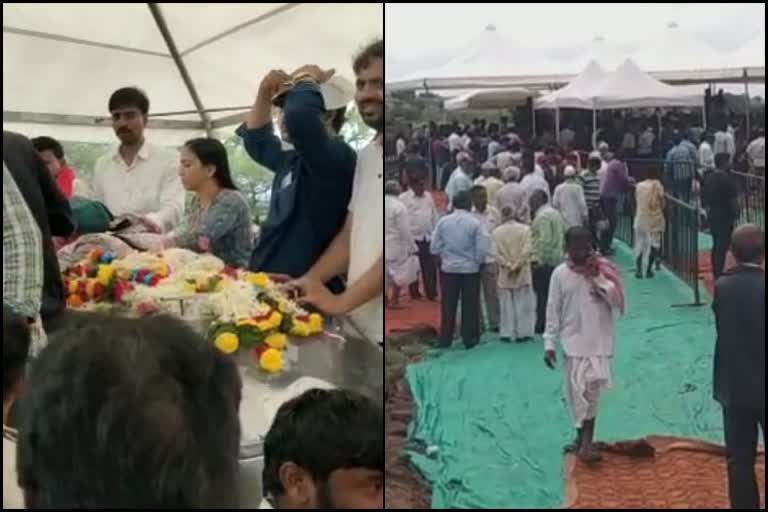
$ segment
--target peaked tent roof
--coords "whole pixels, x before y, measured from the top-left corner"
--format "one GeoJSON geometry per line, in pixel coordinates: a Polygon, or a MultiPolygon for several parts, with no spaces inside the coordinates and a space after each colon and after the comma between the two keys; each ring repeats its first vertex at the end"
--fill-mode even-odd
{"type": "Polygon", "coordinates": [[[591,95],[606,78],[609,74],[605,72],[601,66],[595,61],[591,61],[584,70],[580,74],[564,87],[538,99],[534,103],[536,109],[574,108],[591,109],[593,104],[591,95]]]}
{"type": "Polygon", "coordinates": [[[627,59],[614,73],[608,75],[591,95],[594,101],[595,108],[602,109],[661,107],[702,107],[704,102],[704,95],[698,88],[671,86],[657,80],[642,70],[631,59],[627,59]]]}
{"type": "Polygon", "coordinates": [[[383,3],[314,4],[310,3],[161,3],[62,4],[58,3],[3,3],[3,128],[15,129],[31,135],[47,132],[66,140],[114,141],[106,105],[110,94],[119,87],[137,85],[146,91],[151,102],[150,118],[153,140],[170,144],[220,128],[231,134],[231,125],[241,120],[243,109],[251,105],[260,80],[272,69],[292,70],[309,63],[336,69],[339,74],[353,81],[351,65],[354,54],[367,43],[383,36],[383,3]],[[297,42],[297,34],[311,34],[311,44],[297,42]]]}
{"type": "Polygon", "coordinates": [[[675,23],[670,23],[665,30],[654,34],[649,34],[648,45],[629,55],[641,68],[650,71],[668,71],[681,70],[712,69],[736,66],[727,55],[716,50],[694,35],[689,33],[682,29],[675,23]]]}
{"type": "Polygon", "coordinates": [[[499,109],[508,108],[516,105],[525,104],[529,98],[535,96],[536,92],[526,88],[510,87],[491,89],[475,90],[445,101],[444,108],[449,111],[467,109],[478,110],[499,109]]]}

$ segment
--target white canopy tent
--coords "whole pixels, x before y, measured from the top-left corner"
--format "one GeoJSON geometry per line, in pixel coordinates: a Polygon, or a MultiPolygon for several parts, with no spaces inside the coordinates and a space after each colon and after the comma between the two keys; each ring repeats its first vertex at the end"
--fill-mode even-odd
{"type": "Polygon", "coordinates": [[[746,66],[751,65],[755,65],[755,63],[765,63],[765,29],[763,31],[740,48],[733,54],[732,59],[738,65],[742,65],[746,66]]]}
{"type": "Polygon", "coordinates": [[[690,33],[682,29],[675,23],[670,23],[665,30],[655,34],[649,34],[648,43],[629,56],[643,69],[649,71],[661,71],[715,69],[726,67],[739,67],[736,63],[732,61],[729,55],[717,50],[690,33]]]}
{"type": "Polygon", "coordinates": [[[114,89],[135,85],[145,90],[151,102],[150,124],[153,141],[173,145],[193,136],[218,131],[231,134],[231,127],[242,120],[244,110],[251,104],[260,81],[271,69],[291,70],[312,62],[353,80],[352,57],[361,47],[383,34],[383,3],[312,4],[294,3],[145,4],[139,3],[93,4],[3,4],[3,127],[33,136],[45,133],[66,140],[105,142],[114,140],[107,111],[107,101],[114,89]]]}
{"type": "Polygon", "coordinates": [[[510,87],[506,88],[475,90],[447,100],[444,104],[444,108],[449,111],[462,110],[479,110],[502,109],[526,104],[529,98],[536,96],[536,92],[526,88],[518,88],[510,87]]]}
{"type": "Polygon", "coordinates": [[[591,95],[594,102],[593,107],[600,110],[607,109],[638,108],[667,107],[703,107],[704,101],[704,95],[699,87],[673,86],[662,83],[643,71],[632,60],[628,59],[614,73],[608,74],[603,82],[599,84],[591,95]]]}
{"type": "Polygon", "coordinates": [[[596,61],[591,61],[583,71],[567,85],[534,101],[534,109],[549,109],[568,108],[589,109],[593,108],[593,95],[596,90],[605,80],[608,75],[600,65],[596,61]]]}

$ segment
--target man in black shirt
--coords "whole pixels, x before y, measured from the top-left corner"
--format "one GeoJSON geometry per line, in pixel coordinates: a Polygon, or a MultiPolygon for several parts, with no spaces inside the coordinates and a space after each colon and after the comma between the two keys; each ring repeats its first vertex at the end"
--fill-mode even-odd
{"type": "Polygon", "coordinates": [[[65,298],[58,261],[51,236],[66,237],[74,233],[74,224],[69,203],[60,190],[29,140],[20,134],[3,131],[3,158],[38,225],[42,236],[44,265],[44,276],[41,315],[46,332],[53,330],[51,324],[65,310],[65,298]]]}
{"type": "Polygon", "coordinates": [[[705,177],[702,194],[702,202],[706,211],[713,240],[713,245],[711,253],[711,260],[715,279],[722,275],[725,265],[726,257],[731,241],[731,236],[736,222],[740,215],[740,210],[738,198],[739,192],[735,178],[729,173],[730,157],[726,152],[715,155],[715,162],[716,170],[705,177]]]}
{"type": "Polygon", "coordinates": [[[738,227],[733,235],[732,252],[737,264],[716,281],[713,305],[717,331],[717,338],[714,365],[714,396],[723,408],[725,441],[727,450],[730,499],[733,509],[759,509],[760,498],[755,473],[759,427],[765,432],[765,274],[761,266],[764,261],[765,249],[764,233],[757,225],[746,225],[738,227]]]}

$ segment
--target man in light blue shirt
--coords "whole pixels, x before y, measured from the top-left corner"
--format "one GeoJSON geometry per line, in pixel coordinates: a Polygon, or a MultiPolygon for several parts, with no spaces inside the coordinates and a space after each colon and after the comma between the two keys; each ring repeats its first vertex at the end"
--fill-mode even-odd
{"type": "Polygon", "coordinates": [[[480,335],[479,305],[480,301],[480,266],[485,261],[490,249],[490,238],[479,219],[471,213],[471,196],[469,191],[461,191],[455,197],[453,203],[454,211],[438,221],[431,242],[431,253],[441,258],[441,283],[442,299],[441,326],[439,344],[441,348],[449,348],[453,341],[458,303],[461,298],[461,336],[466,347],[471,348],[478,344],[480,335]]]}
{"type": "Polygon", "coordinates": [[[664,165],[666,182],[664,187],[671,190],[673,196],[687,203],[690,203],[693,178],[695,173],[697,162],[695,146],[692,151],[690,142],[686,143],[682,133],[675,133],[673,140],[675,144],[673,148],[669,150],[666,156],[664,165]]]}

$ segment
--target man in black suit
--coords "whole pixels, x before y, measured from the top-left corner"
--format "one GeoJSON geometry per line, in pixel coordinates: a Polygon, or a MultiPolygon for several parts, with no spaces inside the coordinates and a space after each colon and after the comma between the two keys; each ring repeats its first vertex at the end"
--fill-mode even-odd
{"type": "Polygon", "coordinates": [[[65,298],[58,261],[51,236],[67,237],[74,232],[74,225],[69,203],[60,190],[29,140],[20,134],[3,131],[3,159],[38,225],[42,236],[44,265],[43,297],[41,315],[46,331],[52,330],[52,323],[59,318],[65,307],[65,298]]]}
{"type": "Polygon", "coordinates": [[[743,225],[733,232],[731,250],[738,264],[717,280],[713,305],[716,320],[717,338],[714,367],[714,398],[723,406],[725,438],[727,452],[730,500],[733,509],[759,509],[760,498],[755,471],[759,433],[758,427],[765,433],[765,275],[762,266],[765,254],[764,232],[757,225],[743,225]]]}

